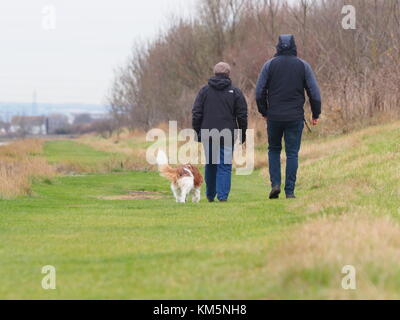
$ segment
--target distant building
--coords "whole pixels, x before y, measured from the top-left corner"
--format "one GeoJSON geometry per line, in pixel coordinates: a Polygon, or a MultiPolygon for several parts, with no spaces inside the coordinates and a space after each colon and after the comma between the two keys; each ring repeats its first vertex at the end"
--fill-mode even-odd
{"type": "Polygon", "coordinates": [[[43,135],[47,134],[47,118],[43,116],[14,116],[11,120],[10,132],[23,135],[43,135]]]}

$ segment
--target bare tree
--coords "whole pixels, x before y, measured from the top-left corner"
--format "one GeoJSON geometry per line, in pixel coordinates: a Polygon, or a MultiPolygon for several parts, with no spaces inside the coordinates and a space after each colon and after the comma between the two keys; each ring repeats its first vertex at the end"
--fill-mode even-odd
{"type": "Polygon", "coordinates": [[[199,5],[193,18],[172,18],[167,30],[146,45],[136,44],[127,63],[117,70],[108,98],[112,117],[119,127],[140,128],[146,129],[169,120],[178,120],[181,126],[189,126],[191,105],[199,89],[205,84],[214,64],[223,59],[231,63],[233,67],[232,77],[235,83],[242,88],[249,100],[251,106],[255,106],[254,89],[261,66],[275,54],[274,44],[279,34],[291,33],[296,36],[299,54],[312,64],[322,88],[325,112],[328,116],[327,120],[335,130],[349,130],[349,123],[369,123],[377,113],[399,115],[400,55],[400,0],[300,0],[295,2],[284,0],[199,0],[199,5]],[[342,17],[341,10],[344,4],[351,4],[357,8],[357,30],[343,30],[341,23],[342,17]]]}
{"type": "Polygon", "coordinates": [[[263,0],[256,3],[255,11],[257,20],[262,27],[267,36],[271,40],[275,40],[277,37],[278,13],[281,5],[281,0],[263,0]]]}

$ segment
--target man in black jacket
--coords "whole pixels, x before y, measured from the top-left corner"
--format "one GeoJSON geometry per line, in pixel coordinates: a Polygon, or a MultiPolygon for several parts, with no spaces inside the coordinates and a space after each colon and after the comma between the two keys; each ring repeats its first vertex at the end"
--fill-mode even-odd
{"type": "Polygon", "coordinates": [[[309,64],[297,57],[297,51],[294,35],[280,35],[277,47],[277,52],[274,58],[268,61],[263,67],[257,83],[256,92],[256,99],[259,111],[267,121],[269,146],[269,166],[272,189],[269,199],[278,199],[281,191],[281,167],[280,158],[282,147],[282,140],[284,136],[287,159],[285,192],[288,199],[295,198],[295,188],[298,166],[298,154],[300,150],[302,134],[304,127],[304,108],[306,91],[310,101],[312,112],[312,124],[317,126],[321,111],[321,94],[315,76],[309,64]]]}
{"type": "Polygon", "coordinates": [[[233,148],[235,137],[235,133],[237,129],[241,130],[241,142],[244,143],[246,139],[246,135],[248,115],[247,104],[244,96],[240,90],[233,86],[230,77],[230,67],[227,63],[221,62],[214,67],[214,76],[208,80],[208,84],[201,89],[196,99],[193,107],[192,116],[193,128],[197,133],[199,139],[204,145],[206,157],[205,178],[207,189],[206,194],[209,202],[214,202],[216,195],[219,201],[224,202],[228,200],[231,187],[233,148]]]}

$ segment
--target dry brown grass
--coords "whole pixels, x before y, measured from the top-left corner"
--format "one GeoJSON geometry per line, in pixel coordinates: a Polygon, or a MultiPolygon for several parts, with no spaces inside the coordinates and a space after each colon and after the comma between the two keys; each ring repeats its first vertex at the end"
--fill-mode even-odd
{"type": "MultiPolygon", "coordinates": [[[[106,152],[117,153],[121,153],[129,155],[133,154],[132,153],[132,149],[137,145],[146,144],[146,133],[142,130],[136,130],[130,131],[125,129],[117,135],[115,134],[109,138],[106,139],[94,134],[87,134],[80,137],[77,141],[84,144],[89,146],[96,150],[106,152]]],[[[169,129],[165,129],[166,132],[169,129]]]]}
{"type": "Polygon", "coordinates": [[[62,171],[89,172],[108,172],[117,169],[131,170],[136,171],[151,170],[155,170],[156,167],[149,164],[146,159],[146,134],[141,131],[129,131],[125,130],[117,136],[115,135],[107,139],[91,134],[85,135],[79,138],[77,142],[88,146],[96,150],[104,152],[112,153],[120,155],[115,157],[97,165],[84,166],[80,164],[73,163],[69,164],[63,164],[62,171]]]}
{"type": "Polygon", "coordinates": [[[35,155],[40,154],[43,150],[43,141],[38,139],[27,139],[23,140],[19,140],[4,146],[0,146],[0,157],[4,157],[17,158],[24,157],[27,155],[35,155]]]}
{"type": "MultiPolygon", "coordinates": [[[[394,122],[385,126],[372,126],[353,133],[351,134],[327,137],[314,140],[315,137],[318,137],[318,132],[314,132],[311,136],[305,133],[305,139],[303,139],[300,155],[302,166],[310,165],[329,156],[333,156],[337,154],[343,154],[343,153],[361,145],[364,138],[376,135],[383,131],[390,130],[396,130],[399,126],[399,122],[394,122]]],[[[265,146],[265,148],[255,150],[255,169],[263,169],[263,175],[267,173],[265,169],[268,165],[267,142],[266,140],[267,134],[264,121],[253,121],[252,124],[255,129],[256,139],[256,145],[260,146],[265,146]]],[[[285,153],[283,149],[282,158],[284,162],[285,153]]],[[[318,131],[318,128],[313,129],[318,131]]]]}
{"type": "MultiPolygon", "coordinates": [[[[269,254],[266,268],[266,276],[271,282],[276,295],[268,298],[289,298],[280,294],[291,292],[294,298],[321,298],[326,299],[343,298],[366,299],[399,298],[398,281],[400,270],[400,227],[396,218],[400,212],[394,200],[400,195],[399,180],[400,175],[399,148],[390,143],[399,133],[399,122],[379,127],[371,127],[349,135],[316,141],[308,141],[304,142],[298,188],[301,193],[299,198],[287,205],[289,210],[303,216],[306,220],[305,224],[294,227],[287,234],[286,238],[269,254]],[[344,276],[340,270],[346,265],[353,265],[357,271],[358,288],[354,291],[347,291],[341,288],[341,281],[344,276]]],[[[260,171],[267,180],[267,168],[260,171]]]]}
{"type": "Polygon", "coordinates": [[[391,283],[398,276],[400,261],[400,225],[389,217],[374,217],[361,212],[353,211],[334,218],[330,217],[319,218],[293,230],[285,241],[281,242],[270,254],[268,258],[268,272],[279,282],[278,286],[290,286],[295,291],[304,290],[305,297],[312,297],[313,293],[311,289],[307,292],[307,286],[320,285],[322,281],[326,290],[323,297],[331,299],[351,298],[362,299],[380,299],[396,297],[396,284],[391,283]],[[341,288],[341,280],[344,276],[341,272],[342,268],[347,265],[355,266],[357,273],[357,291],[347,291],[341,288]],[[309,271],[321,275],[310,279],[306,276],[309,271]]]}
{"type": "Polygon", "coordinates": [[[124,141],[118,140],[112,138],[108,139],[101,138],[94,135],[85,135],[80,138],[77,142],[87,145],[91,147],[96,150],[105,152],[116,153],[121,153],[129,155],[132,153],[132,148],[127,145],[124,141]]]}
{"type": "Polygon", "coordinates": [[[395,123],[386,127],[379,126],[372,126],[349,135],[343,135],[322,140],[314,141],[307,141],[302,145],[300,157],[305,160],[302,165],[307,165],[319,160],[325,157],[340,153],[347,151],[356,146],[360,146],[362,140],[366,137],[375,135],[384,130],[397,127],[399,123],[395,123]]]}
{"type": "Polygon", "coordinates": [[[52,178],[56,173],[54,168],[48,164],[46,160],[38,155],[42,152],[43,145],[43,141],[35,139],[28,139],[15,142],[5,146],[0,146],[0,198],[9,199],[21,195],[25,195],[30,193],[30,187],[33,179],[42,178],[52,178]]]}

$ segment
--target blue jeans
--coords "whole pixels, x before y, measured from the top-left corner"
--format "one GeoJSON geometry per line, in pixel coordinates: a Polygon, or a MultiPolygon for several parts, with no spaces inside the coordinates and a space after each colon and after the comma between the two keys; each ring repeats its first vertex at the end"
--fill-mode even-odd
{"type": "Polygon", "coordinates": [[[282,137],[285,141],[285,147],[287,159],[286,170],[286,174],[285,191],[288,196],[294,194],[297,176],[298,166],[298,156],[301,146],[302,134],[304,127],[304,120],[299,121],[290,121],[286,122],[274,121],[268,121],[267,125],[268,129],[269,153],[269,168],[272,187],[281,187],[281,163],[282,137]]]}
{"type": "Polygon", "coordinates": [[[228,200],[229,194],[231,190],[232,161],[233,157],[233,147],[220,147],[216,148],[209,144],[209,146],[204,145],[207,163],[205,167],[206,197],[210,200],[214,200],[217,195],[218,201],[224,201],[228,200]]]}

